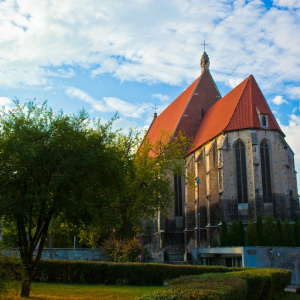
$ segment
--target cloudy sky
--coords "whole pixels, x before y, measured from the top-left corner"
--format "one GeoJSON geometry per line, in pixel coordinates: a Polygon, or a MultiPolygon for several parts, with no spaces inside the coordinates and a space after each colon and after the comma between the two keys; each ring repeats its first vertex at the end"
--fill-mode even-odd
{"type": "Polygon", "coordinates": [[[156,104],[159,113],[187,87],[201,73],[199,64],[203,49],[203,40],[209,45],[205,48],[211,60],[210,70],[222,95],[224,95],[249,75],[253,74],[296,155],[297,170],[300,171],[300,0],[235,0],[125,0],[86,0],[82,1],[68,0],[0,0],[0,106],[12,106],[12,101],[16,96],[21,102],[35,98],[41,102],[48,99],[48,104],[55,110],[63,109],[65,113],[74,113],[84,107],[92,118],[99,117],[104,121],[110,119],[117,111],[120,117],[115,126],[126,130],[130,127],[144,128],[151,122],[156,104]]]}

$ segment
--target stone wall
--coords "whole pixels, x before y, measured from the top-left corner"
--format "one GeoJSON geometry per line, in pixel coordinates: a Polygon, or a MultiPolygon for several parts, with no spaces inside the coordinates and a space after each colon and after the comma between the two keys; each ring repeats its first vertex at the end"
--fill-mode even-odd
{"type": "MultiPolygon", "coordinates": [[[[75,251],[71,248],[53,248],[52,251],[52,259],[56,259],[77,260],[100,261],[107,261],[107,259],[101,250],[96,249],[82,248],[75,249],[75,251]]],[[[50,249],[46,248],[43,251],[41,259],[50,259],[50,249]]],[[[18,256],[19,256],[19,251],[18,249],[14,249],[9,251],[10,255],[14,254],[18,256]]],[[[37,253],[36,249],[34,255],[34,257],[37,253]]]]}

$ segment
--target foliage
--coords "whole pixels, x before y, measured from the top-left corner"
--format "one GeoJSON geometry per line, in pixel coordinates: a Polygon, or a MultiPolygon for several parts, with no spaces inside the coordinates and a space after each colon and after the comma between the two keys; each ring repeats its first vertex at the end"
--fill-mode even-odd
{"type": "Polygon", "coordinates": [[[221,227],[220,242],[221,247],[224,247],[229,245],[228,241],[227,224],[225,220],[223,220],[222,223],[221,227]]]}
{"type": "Polygon", "coordinates": [[[137,262],[143,254],[143,248],[142,246],[136,238],[130,239],[117,239],[115,234],[112,234],[109,239],[105,240],[102,245],[101,249],[104,253],[111,261],[116,262],[137,262]]]}
{"type": "Polygon", "coordinates": [[[259,215],[257,216],[256,225],[257,243],[257,246],[263,246],[265,245],[264,241],[263,224],[262,218],[261,215],[259,215]]]}
{"type": "Polygon", "coordinates": [[[39,265],[35,279],[39,281],[56,282],[81,283],[102,283],[113,284],[117,283],[121,284],[140,285],[162,285],[166,281],[178,277],[186,275],[200,275],[205,273],[228,272],[235,269],[218,266],[198,266],[176,265],[137,263],[126,263],[78,261],[54,260],[42,260],[39,265]]]}
{"type": "Polygon", "coordinates": [[[268,299],[282,291],[290,282],[291,278],[291,271],[280,269],[252,269],[236,272],[230,272],[223,274],[218,273],[206,274],[199,276],[184,276],[171,280],[166,288],[151,295],[149,295],[139,298],[144,300],[159,299],[242,299],[247,299],[251,300],[268,299]]]}
{"type": "Polygon", "coordinates": [[[263,229],[263,233],[265,240],[264,244],[267,246],[273,246],[277,245],[278,241],[278,234],[276,225],[272,216],[268,215],[267,214],[264,218],[263,229]]]}
{"type": "Polygon", "coordinates": [[[249,246],[256,246],[257,244],[257,237],[256,226],[255,224],[251,219],[248,223],[246,234],[247,244],[249,246]]]}
{"type": "Polygon", "coordinates": [[[299,247],[300,245],[300,223],[299,223],[300,221],[299,220],[295,222],[294,227],[294,234],[295,242],[295,246],[299,247]]]}
{"type": "Polygon", "coordinates": [[[277,218],[276,222],[277,238],[278,238],[276,246],[277,245],[282,245],[283,240],[282,225],[282,224],[279,218],[278,220],[277,218]]]}
{"type": "Polygon", "coordinates": [[[295,246],[295,240],[293,231],[291,226],[288,220],[286,218],[283,224],[282,230],[283,240],[283,246],[286,246],[291,247],[295,246]]]}
{"type": "Polygon", "coordinates": [[[211,243],[211,247],[219,247],[219,242],[217,238],[218,237],[213,236],[211,243]]]}
{"type": "Polygon", "coordinates": [[[240,219],[238,223],[239,229],[239,242],[238,242],[240,246],[245,246],[246,242],[246,239],[244,226],[241,220],[240,219]]]}
{"type": "Polygon", "coordinates": [[[16,280],[20,279],[21,273],[20,275],[21,269],[20,262],[16,257],[12,256],[9,257],[5,255],[6,249],[2,248],[1,250],[0,248],[0,298],[2,294],[6,294],[11,290],[17,290],[17,284],[16,280]]]}
{"type": "MultiPolygon", "coordinates": [[[[114,206],[114,215],[118,220],[109,229],[113,228],[118,236],[122,238],[132,238],[138,234],[142,229],[141,224],[141,219],[150,219],[154,217],[156,212],[160,210],[162,214],[167,214],[167,211],[174,199],[174,191],[171,184],[174,173],[186,178],[189,182],[189,177],[184,175],[183,158],[187,148],[190,144],[189,140],[181,134],[174,136],[165,132],[161,131],[159,139],[153,144],[147,139],[142,140],[142,133],[130,131],[128,135],[118,134],[115,141],[116,146],[119,151],[119,159],[121,159],[122,177],[118,179],[122,187],[122,193],[118,193],[118,205],[114,206]]],[[[96,223],[91,227],[85,227],[81,229],[80,236],[84,242],[93,247],[99,247],[101,231],[103,237],[103,231],[96,223]]]]}
{"type": "Polygon", "coordinates": [[[164,290],[158,291],[157,293],[139,298],[144,300],[157,299],[229,299],[245,299],[247,290],[247,286],[245,280],[230,277],[225,274],[217,274],[206,274],[199,276],[186,276],[175,279],[169,282],[168,287],[164,290]]]}
{"type": "Polygon", "coordinates": [[[12,221],[8,221],[6,218],[2,218],[0,221],[0,232],[3,234],[2,239],[0,242],[3,247],[8,248],[14,248],[18,247],[18,242],[17,244],[18,239],[18,235],[16,231],[15,230],[15,225],[12,221]]]}
{"type": "Polygon", "coordinates": [[[120,165],[118,151],[112,142],[116,136],[111,131],[112,122],[102,125],[98,121],[91,125],[86,113],[82,111],[76,115],[54,114],[45,103],[40,106],[32,101],[22,105],[16,99],[14,108],[7,113],[3,108],[0,112],[0,216],[13,226],[14,231],[18,233],[18,243],[24,271],[21,296],[29,296],[31,280],[34,274],[43,249],[51,221],[59,218],[66,223],[76,224],[81,223],[89,223],[93,220],[101,221],[101,226],[105,227],[113,222],[115,218],[113,210],[117,193],[121,188],[118,181],[120,165]],[[34,260],[33,253],[37,247],[38,253],[34,260]]]}
{"type": "Polygon", "coordinates": [[[247,281],[247,299],[251,300],[262,299],[267,299],[279,292],[283,291],[285,287],[289,285],[291,281],[291,271],[287,270],[279,269],[250,269],[252,270],[247,270],[239,272],[234,272],[229,275],[231,276],[235,276],[243,279],[247,281]]]}
{"type": "Polygon", "coordinates": [[[237,221],[235,220],[233,220],[228,233],[228,237],[229,245],[232,246],[241,246],[240,241],[241,243],[241,237],[239,225],[237,221]]]}

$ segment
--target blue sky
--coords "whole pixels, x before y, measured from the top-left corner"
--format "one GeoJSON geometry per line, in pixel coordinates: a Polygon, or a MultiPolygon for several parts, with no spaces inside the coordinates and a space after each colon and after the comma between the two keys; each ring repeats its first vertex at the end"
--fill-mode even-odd
{"type": "Polygon", "coordinates": [[[83,107],[87,110],[92,118],[100,117],[103,121],[110,119],[116,111],[120,116],[114,127],[123,128],[125,132],[130,127],[144,128],[150,124],[153,116],[155,103],[160,112],[186,88],[200,73],[200,60],[203,50],[202,44],[204,39],[208,45],[206,50],[210,58],[210,69],[214,79],[222,95],[224,95],[249,75],[253,74],[296,155],[296,167],[300,171],[300,112],[299,108],[300,90],[300,0],[231,1],[227,0],[148,0],[106,1],[86,0],[82,1],[68,0],[0,0],[0,105],[10,107],[15,96],[22,101],[35,98],[41,102],[48,99],[48,104],[55,110],[63,109],[64,113],[74,113],[83,107]]]}

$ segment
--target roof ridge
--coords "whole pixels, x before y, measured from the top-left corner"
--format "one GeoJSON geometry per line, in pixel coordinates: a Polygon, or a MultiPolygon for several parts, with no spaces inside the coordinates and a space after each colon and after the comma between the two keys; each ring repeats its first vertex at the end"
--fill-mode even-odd
{"type": "MultiPolygon", "coordinates": [[[[234,110],[228,122],[223,130],[223,132],[226,130],[230,123],[237,109],[238,105],[239,104],[242,97],[249,83],[251,75],[249,76],[247,77],[249,78],[246,78],[247,83],[245,85],[241,94],[240,95],[240,96],[237,102],[234,110]]],[[[237,87],[240,85],[237,85],[232,91],[237,87]]],[[[251,91],[251,85],[250,87],[250,93],[251,91]]]]}

